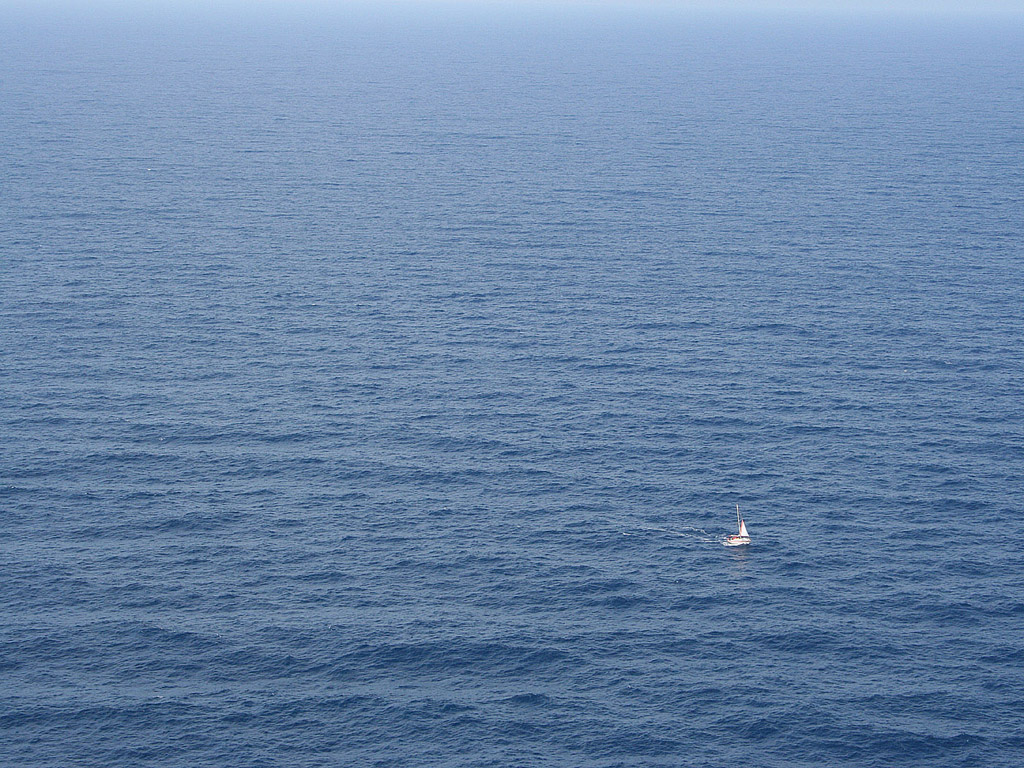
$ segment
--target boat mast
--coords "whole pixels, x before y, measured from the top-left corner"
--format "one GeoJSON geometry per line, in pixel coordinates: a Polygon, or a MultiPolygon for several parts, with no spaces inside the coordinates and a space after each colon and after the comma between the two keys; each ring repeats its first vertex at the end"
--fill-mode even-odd
{"type": "Polygon", "coordinates": [[[739,508],[737,502],[736,506],[737,514],[737,521],[738,529],[740,528],[741,524],[741,520],[739,508]]]}

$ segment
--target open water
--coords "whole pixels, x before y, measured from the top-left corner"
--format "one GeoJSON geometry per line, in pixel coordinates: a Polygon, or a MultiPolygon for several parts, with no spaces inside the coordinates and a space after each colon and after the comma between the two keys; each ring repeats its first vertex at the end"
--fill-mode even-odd
{"type": "Polygon", "coordinates": [[[1018,766],[1024,763],[1024,579],[1021,555],[1024,460],[1024,34],[1020,25],[945,20],[730,19],[556,13],[492,16],[461,10],[444,16],[73,18],[4,15],[0,76],[0,765],[19,767],[468,766],[1018,766]],[[739,503],[755,542],[744,552],[721,547],[739,503]]]}

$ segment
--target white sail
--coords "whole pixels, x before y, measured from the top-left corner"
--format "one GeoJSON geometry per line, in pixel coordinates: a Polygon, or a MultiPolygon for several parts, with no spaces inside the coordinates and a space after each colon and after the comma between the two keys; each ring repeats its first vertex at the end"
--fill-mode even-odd
{"type": "Polygon", "coordinates": [[[741,517],[738,504],[736,506],[738,530],[738,534],[728,536],[723,542],[724,546],[735,547],[751,544],[751,540],[742,517],[741,517]]]}

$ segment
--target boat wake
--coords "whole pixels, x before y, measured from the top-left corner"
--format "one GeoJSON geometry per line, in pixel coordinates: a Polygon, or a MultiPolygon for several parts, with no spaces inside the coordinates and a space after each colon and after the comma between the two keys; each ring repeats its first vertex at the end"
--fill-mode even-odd
{"type": "Polygon", "coordinates": [[[700,528],[688,526],[675,528],[644,527],[633,531],[622,531],[622,535],[629,536],[634,536],[646,534],[662,534],[669,536],[683,538],[693,541],[703,543],[721,543],[722,537],[717,537],[700,528]]]}

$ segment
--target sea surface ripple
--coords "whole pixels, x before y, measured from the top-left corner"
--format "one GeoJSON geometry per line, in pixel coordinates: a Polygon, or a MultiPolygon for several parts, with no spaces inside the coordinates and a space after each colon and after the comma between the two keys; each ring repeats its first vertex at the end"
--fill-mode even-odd
{"type": "Polygon", "coordinates": [[[446,766],[989,766],[1024,765],[1024,577],[1020,558],[1024,425],[1022,34],[1010,26],[758,24],[646,17],[442,18],[332,17],[324,21],[60,26],[55,20],[0,24],[0,361],[0,762],[5,766],[446,766]],[[722,548],[739,504],[755,541],[745,552],[722,548]]]}

